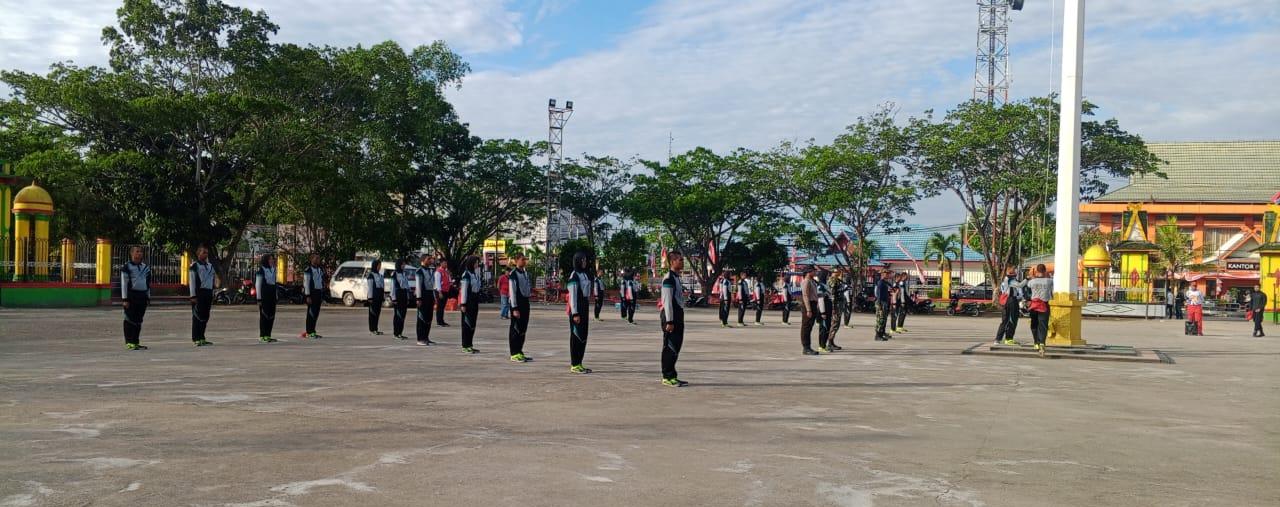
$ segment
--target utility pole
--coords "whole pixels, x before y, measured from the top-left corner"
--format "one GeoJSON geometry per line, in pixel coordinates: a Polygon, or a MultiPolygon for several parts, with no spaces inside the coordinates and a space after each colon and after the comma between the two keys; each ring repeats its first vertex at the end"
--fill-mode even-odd
{"type": "Polygon", "coordinates": [[[554,275],[557,263],[552,248],[561,241],[561,232],[558,184],[561,177],[560,166],[563,155],[563,130],[573,112],[573,101],[566,101],[564,107],[557,107],[556,99],[552,98],[548,102],[548,161],[546,177],[546,200],[547,214],[545,228],[545,252],[547,267],[546,275],[548,284],[554,275]]]}

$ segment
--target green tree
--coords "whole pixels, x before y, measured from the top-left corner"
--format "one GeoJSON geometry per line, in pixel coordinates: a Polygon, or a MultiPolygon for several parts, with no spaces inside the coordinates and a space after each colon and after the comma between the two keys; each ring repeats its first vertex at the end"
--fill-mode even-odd
{"type": "Polygon", "coordinates": [[[1203,255],[1203,248],[1193,247],[1193,241],[1182,233],[1176,216],[1168,216],[1165,221],[1157,226],[1155,244],[1158,249],[1152,271],[1163,271],[1168,284],[1176,274],[1188,271],[1200,271],[1210,267],[1197,263],[1197,259],[1201,259],[1203,255]]]}
{"type": "Polygon", "coordinates": [[[583,160],[567,159],[559,166],[563,177],[560,182],[560,205],[566,210],[584,227],[588,241],[597,244],[601,234],[609,228],[607,218],[619,211],[619,205],[626,188],[630,182],[629,166],[615,157],[584,155],[583,160]]]}
{"type": "Polygon", "coordinates": [[[935,261],[941,271],[950,271],[952,261],[960,258],[962,246],[959,235],[954,233],[945,235],[935,232],[930,236],[925,245],[923,255],[923,261],[927,263],[931,261],[935,261]]]}
{"type": "MultiPolygon", "coordinates": [[[[1056,197],[1058,104],[1054,96],[1001,104],[972,101],[959,105],[937,123],[928,118],[913,120],[908,127],[915,141],[915,157],[922,163],[916,168],[933,189],[953,192],[966,210],[989,276],[1021,262],[1020,233],[1037,219],[1056,197]]],[[[1086,200],[1107,192],[1107,178],[1152,173],[1159,175],[1159,160],[1147,150],[1141,137],[1122,130],[1116,120],[1082,122],[1081,195],[1086,200]]],[[[1091,116],[1097,107],[1085,102],[1084,115],[1091,116]]]]}
{"type": "Polygon", "coordinates": [[[869,235],[875,232],[891,233],[905,230],[906,219],[913,214],[915,201],[932,194],[927,185],[920,184],[915,175],[919,156],[915,149],[914,130],[899,127],[895,122],[896,109],[886,104],[869,116],[860,117],[829,145],[810,145],[800,148],[785,142],[766,158],[771,169],[768,186],[776,199],[812,226],[827,245],[835,245],[847,227],[853,234],[851,249],[834,251],[837,263],[859,272],[865,270],[868,256],[851,254],[866,249],[869,235]]]}
{"type": "Polygon", "coordinates": [[[622,270],[629,268],[639,270],[645,267],[646,253],[647,244],[644,238],[633,229],[622,229],[612,234],[602,247],[602,254],[601,265],[612,277],[622,270]]]}
{"type": "Polygon", "coordinates": [[[744,149],[723,156],[701,147],[673,157],[667,164],[650,161],[640,162],[652,174],[637,174],[634,179],[634,185],[621,206],[626,215],[638,223],[659,228],[663,231],[669,248],[678,248],[688,256],[687,262],[702,286],[703,293],[709,294],[712,281],[721,273],[723,255],[712,262],[707,255],[709,244],[727,246],[750,223],[775,213],[775,206],[759,183],[764,168],[758,155],[744,149]]]}

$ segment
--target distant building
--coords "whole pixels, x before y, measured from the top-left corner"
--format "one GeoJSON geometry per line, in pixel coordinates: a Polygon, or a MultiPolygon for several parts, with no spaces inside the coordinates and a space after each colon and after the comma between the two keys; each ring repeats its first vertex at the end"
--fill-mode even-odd
{"type": "MultiPolygon", "coordinates": [[[[932,235],[938,232],[947,235],[953,231],[941,231],[912,225],[913,230],[889,234],[877,233],[867,235],[878,247],[880,251],[870,262],[870,267],[890,269],[896,271],[904,271],[916,276],[918,272],[922,273],[928,285],[940,284],[941,272],[937,262],[924,262],[925,246],[932,235]]],[[[966,246],[963,250],[963,259],[951,258],[953,282],[968,285],[978,285],[987,281],[984,269],[984,259],[980,253],[966,246]]],[[[834,254],[811,257],[797,254],[796,264],[802,265],[812,264],[829,268],[839,262],[834,254]]],[[[851,238],[856,237],[851,231],[844,231],[851,238]]]]}
{"type": "Polygon", "coordinates": [[[1230,142],[1189,142],[1149,143],[1148,150],[1169,163],[1162,168],[1168,179],[1149,176],[1131,178],[1129,184],[1080,207],[1082,223],[1095,223],[1103,233],[1121,229],[1122,214],[1129,203],[1140,203],[1149,216],[1147,237],[1155,240],[1157,230],[1170,217],[1176,217],[1180,230],[1191,239],[1193,247],[1204,252],[1196,262],[1212,264],[1215,268],[1209,273],[1176,273],[1175,278],[1190,281],[1203,280],[1202,288],[1213,297],[1235,288],[1251,287],[1259,281],[1259,255],[1254,251],[1262,241],[1262,216],[1268,204],[1280,197],[1280,141],[1234,141],[1230,142]]]}

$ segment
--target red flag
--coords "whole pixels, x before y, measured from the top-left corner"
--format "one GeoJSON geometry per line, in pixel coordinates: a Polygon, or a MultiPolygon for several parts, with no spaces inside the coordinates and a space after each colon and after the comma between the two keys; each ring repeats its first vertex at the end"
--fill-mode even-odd
{"type": "Polygon", "coordinates": [[[666,266],[667,254],[667,250],[664,245],[661,249],[660,267],[665,268],[666,266]]]}
{"type": "Polygon", "coordinates": [[[708,243],[708,257],[711,264],[715,264],[718,259],[718,252],[716,246],[715,240],[710,240],[708,243]]]}

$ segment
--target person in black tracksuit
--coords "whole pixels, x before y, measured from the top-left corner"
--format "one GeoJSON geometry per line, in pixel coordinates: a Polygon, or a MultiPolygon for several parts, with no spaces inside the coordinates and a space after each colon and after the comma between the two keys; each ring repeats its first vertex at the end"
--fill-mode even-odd
{"type": "Polygon", "coordinates": [[[473,341],[476,330],[479,308],[479,303],[481,287],[481,278],[478,271],[479,257],[471,255],[463,259],[463,270],[459,285],[459,310],[462,314],[462,321],[461,338],[463,353],[475,354],[479,351],[473,347],[473,341]]]}
{"type": "Polygon", "coordinates": [[[390,293],[392,298],[393,314],[393,336],[401,341],[409,338],[404,335],[404,331],[409,301],[409,293],[410,289],[405,271],[405,263],[403,259],[397,259],[394,264],[395,268],[392,279],[392,285],[390,293]]]}
{"type": "Polygon", "coordinates": [[[663,349],[661,355],[662,384],[672,387],[684,387],[689,383],[679,379],[675,367],[682,347],[684,335],[684,312],[683,289],[679,274],[683,267],[683,255],[674,249],[668,255],[668,265],[670,269],[662,282],[661,295],[663,306],[660,314],[663,337],[663,349]]]}
{"type": "Polygon", "coordinates": [[[722,327],[728,327],[732,301],[732,293],[733,283],[729,274],[722,274],[717,283],[720,296],[719,313],[719,317],[722,323],[722,327]]]}
{"type": "Polygon", "coordinates": [[[568,311],[570,319],[570,371],[574,373],[590,373],[591,369],[585,368],[582,364],[588,339],[589,329],[589,306],[592,282],[589,273],[589,257],[587,253],[579,251],[575,254],[573,260],[573,270],[566,285],[568,300],[568,311]]]}
{"type": "Polygon", "coordinates": [[[633,270],[629,269],[624,272],[620,288],[620,299],[621,317],[630,323],[634,325],[634,316],[638,299],[639,285],[635,280],[635,274],[633,270]]]}
{"type": "Polygon", "coordinates": [[[192,264],[188,270],[189,299],[192,306],[192,341],[197,347],[210,345],[214,344],[207,340],[205,334],[211,314],[215,274],[214,266],[208,261],[209,250],[202,246],[197,249],[197,261],[192,264]]]}
{"type": "Polygon", "coordinates": [[[259,309],[259,319],[260,341],[264,343],[272,343],[278,341],[271,337],[276,311],[278,295],[276,279],[275,257],[271,254],[263,254],[260,259],[260,266],[256,269],[254,277],[254,286],[258,301],[259,309]]]}
{"type": "Polygon", "coordinates": [[[321,264],[319,255],[313,253],[309,257],[309,265],[304,271],[304,281],[303,285],[304,301],[307,306],[305,329],[300,337],[316,339],[323,338],[316,331],[319,316],[322,305],[327,295],[327,289],[324,270],[321,264]]]}
{"type": "Polygon", "coordinates": [[[130,261],[123,264],[120,270],[120,277],[121,297],[123,301],[124,316],[123,327],[126,350],[147,350],[147,347],[140,344],[140,334],[143,321],[150,300],[150,287],[152,278],[150,266],[143,262],[143,253],[140,247],[135,246],[130,249],[130,261]]]}
{"type": "Polygon", "coordinates": [[[753,297],[755,304],[755,324],[762,327],[762,317],[763,311],[767,303],[767,299],[766,287],[759,277],[753,277],[753,297]]]}
{"type": "Polygon", "coordinates": [[[783,294],[782,323],[785,325],[790,325],[789,318],[791,311],[791,306],[794,299],[792,293],[793,286],[790,275],[785,273],[781,276],[782,280],[783,294]]]}
{"type": "Polygon", "coordinates": [[[1267,298],[1266,294],[1261,291],[1259,286],[1255,285],[1250,296],[1249,308],[1252,313],[1252,320],[1254,325],[1253,334],[1254,337],[1265,337],[1262,325],[1263,317],[1266,312],[1267,298]]]}
{"type": "Polygon", "coordinates": [[[371,264],[369,271],[365,273],[366,303],[368,310],[368,327],[371,334],[376,335],[383,335],[379,324],[381,311],[384,304],[386,291],[385,280],[382,271],[380,260],[374,259],[371,264]]]}
{"type": "Polygon", "coordinates": [[[740,327],[746,327],[744,322],[746,310],[750,300],[751,286],[750,282],[746,277],[744,273],[739,273],[736,286],[737,290],[738,306],[737,322],[740,327]]]}
{"type": "Polygon", "coordinates": [[[516,253],[513,258],[514,266],[508,274],[507,280],[510,305],[509,334],[509,351],[511,355],[510,361],[521,363],[531,361],[523,352],[525,342],[530,319],[530,309],[531,283],[529,275],[525,270],[527,259],[522,253],[516,253]]]}
{"type": "Polygon", "coordinates": [[[600,321],[600,315],[606,292],[605,285],[603,280],[604,272],[603,270],[597,270],[596,276],[592,279],[592,287],[594,303],[594,318],[596,321],[600,321]]]}
{"type": "Polygon", "coordinates": [[[415,273],[416,317],[416,336],[418,345],[425,346],[435,343],[429,339],[432,323],[432,313],[435,307],[436,293],[435,270],[432,264],[432,257],[427,254],[423,254],[420,259],[420,266],[415,273]]]}
{"type": "Polygon", "coordinates": [[[1022,294],[1022,289],[1026,284],[1025,280],[1021,282],[1017,281],[1017,272],[1015,268],[1009,267],[1006,272],[1005,279],[1000,283],[999,294],[1002,300],[1003,311],[1001,320],[995,338],[995,343],[1014,344],[1017,325],[1020,314],[1020,301],[1022,294]]]}
{"type": "Polygon", "coordinates": [[[818,317],[818,287],[815,278],[815,269],[811,266],[805,270],[805,277],[802,283],[801,299],[802,315],[801,335],[802,353],[806,355],[817,355],[820,353],[812,349],[812,332],[815,321],[818,317]]]}
{"type": "Polygon", "coordinates": [[[818,270],[816,285],[817,284],[818,309],[817,322],[819,330],[819,346],[818,351],[822,353],[830,353],[833,349],[829,346],[832,333],[833,301],[829,284],[829,273],[826,269],[818,270]]]}

